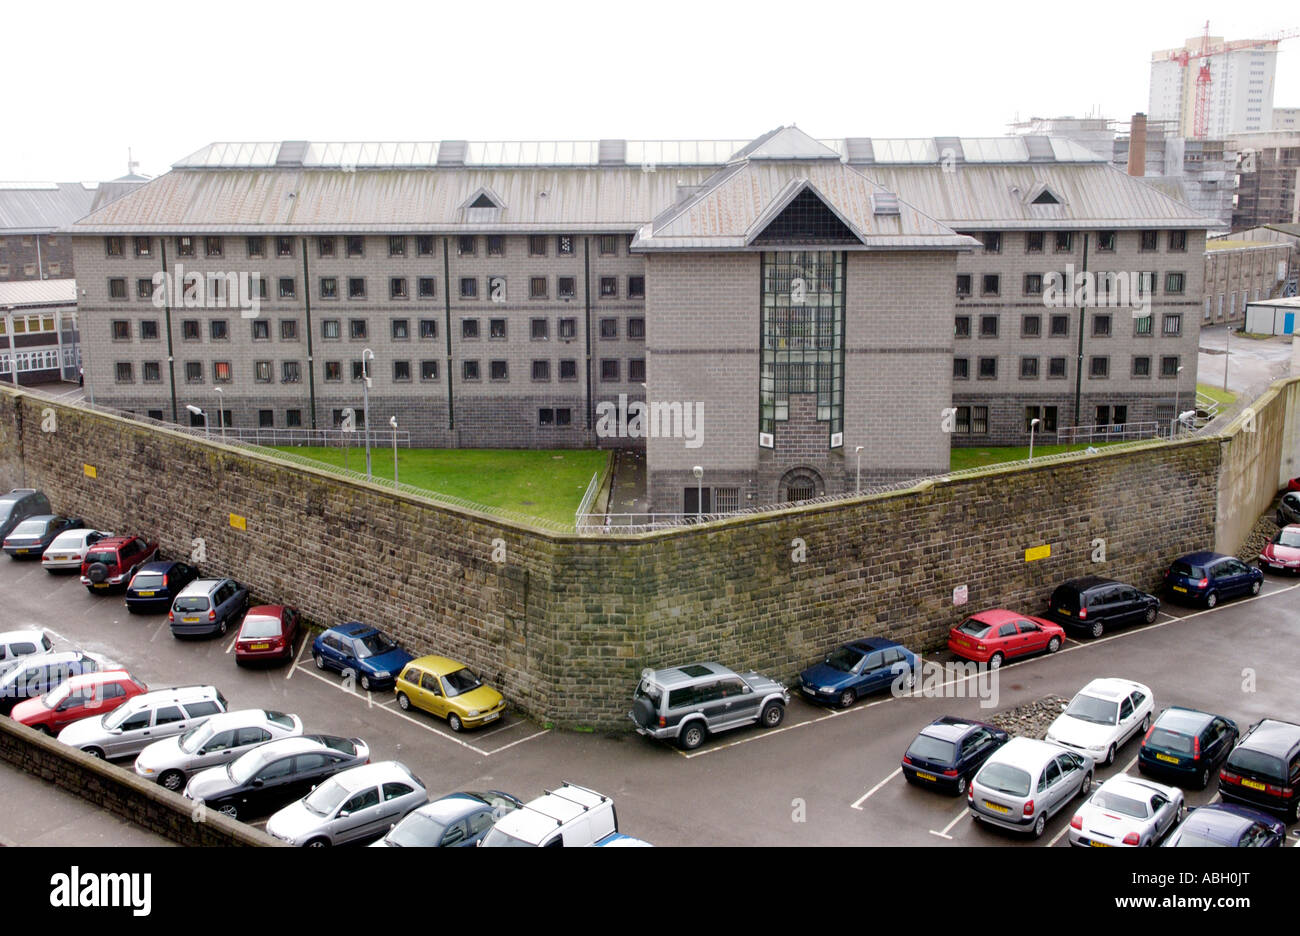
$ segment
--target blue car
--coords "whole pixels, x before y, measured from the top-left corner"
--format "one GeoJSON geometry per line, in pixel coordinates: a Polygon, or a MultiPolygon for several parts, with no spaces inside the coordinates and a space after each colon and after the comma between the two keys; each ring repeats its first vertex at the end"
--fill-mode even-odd
{"type": "Polygon", "coordinates": [[[916,786],[943,790],[958,795],[965,792],[971,778],[992,754],[1010,739],[1009,733],[993,725],[952,716],[943,716],[922,729],[903,756],[901,767],[906,781],[916,786]]]}
{"type": "Polygon", "coordinates": [[[1141,774],[1167,777],[1177,782],[1187,783],[1204,790],[1238,742],[1239,729],[1236,723],[1227,717],[1176,706],[1164,709],[1144,739],[1138,757],[1138,769],[1141,774]]]}
{"type": "Polygon", "coordinates": [[[321,670],[335,670],[345,675],[354,674],[360,687],[367,691],[392,687],[403,667],[415,657],[379,630],[359,622],[351,622],[325,631],[313,640],[312,653],[317,668],[321,670]]]}
{"type": "Polygon", "coordinates": [[[1174,561],[1165,574],[1164,587],[1169,597],[1186,602],[1198,602],[1212,609],[1223,599],[1247,594],[1257,595],[1262,587],[1263,571],[1231,556],[1206,551],[1186,555],[1174,561]]]}
{"type": "Polygon", "coordinates": [[[914,653],[894,641],[883,638],[866,638],[843,645],[830,653],[823,662],[804,671],[800,677],[800,689],[807,698],[848,708],[861,696],[889,689],[896,683],[902,688],[910,689],[914,683],[918,659],[914,653]]]}
{"type": "Polygon", "coordinates": [[[463,792],[448,795],[417,808],[398,823],[381,839],[373,843],[371,847],[459,847],[476,846],[500,817],[521,807],[523,803],[515,797],[500,791],[489,791],[485,793],[463,792]]]}
{"type": "Polygon", "coordinates": [[[128,583],[125,595],[125,603],[129,613],[162,613],[171,608],[173,601],[188,584],[197,578],[198,570],[184,563],[173,561],[158,561],[143,565],[128,583]]]}
{"type": "Polygon", "coordinates": [[[1230,804],[1211,804],[1194,809],[1171,834],[1164,844],[1165,847],[1282,847],[1285,840],[1285,825],[1278,820],[1251,808],[1230,804]]]}

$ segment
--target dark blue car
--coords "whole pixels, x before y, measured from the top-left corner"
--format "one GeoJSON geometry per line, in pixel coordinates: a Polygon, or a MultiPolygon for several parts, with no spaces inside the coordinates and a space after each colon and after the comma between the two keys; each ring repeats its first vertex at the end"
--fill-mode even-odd
{"type": "Polygon", "coordinates": [[[184,563],[173,561],[159,561],[144,564],[129,582],[125,595],[125,603],[129,613],[162,613],[170,609],[175,598],[187,585],[198,577],[198,570],[184,563]]]}
{"type": "Polygon", "coordinates": [[[941,790],[959,795],[965,792],[971,778],[991,755],[1010,739],[1007,732],[993,725],[945,715],[921,730],[901,760],[904,778],[913,785],[941,790]]]}
{"type": "Polygon", "coordinates": [[[847,708],[863,695],[890,689],[896,682],[900,687],[910,689],[914,682],[918,662],[915,654],[894,641],[883,638],[866,638],[848,643],[831,652],[823,662],[807,669],[800,675],[800,689],[807,698],[847,708]]]}
{"type": "Polygon", "coordinates": [[[1144,739],[1138,757],[1138,770],[1144,775],[1160,776],[1204,789],[1237,743],[1239,732],[1237,724],[1229,718],[1182,707],[1170,707],[1161,713],[1144,739]]]}
{"type": "Polygon", "coordinates": [[[1251,808],[1232,804],[1211,804],[1194,809],[1171,834],[1164,844],[1165,847],[1282,847],[1285,840],[1285,825],[1278,820],[1251,808]]]}
{"type": "Polygon", "coordinates": [[[312,647],[312,655],[318,669],[325,670],[332,669],[344,674],[352,673],[363,690],[391,688],[406,663],[413,659],[412,655],[379,630],[359,622],[350,622],[326,631],[315,638],[312,647]]]}
{"type": "Polygon", "coordinates": [[[485,793],[465,792],[450,794],[416,809],[389,830],[385,837],[373,843],[371,847],[471,847],[477,845],[499,818],[521,807],[523,802],[509,794],[498,791],[489,791],[485,793]]]}
{"type": "Polygon", "coordinates": [[[1212,609],[1223,599],[1247,594],[1254,595],[1259,593],[1263,579],[1263,571],[1233,557],[1208,551],[1189,554],[1174,561],[1165,574],[1164,587],[1170,598],[1186,602],[1198,602],[1212,609]]]}

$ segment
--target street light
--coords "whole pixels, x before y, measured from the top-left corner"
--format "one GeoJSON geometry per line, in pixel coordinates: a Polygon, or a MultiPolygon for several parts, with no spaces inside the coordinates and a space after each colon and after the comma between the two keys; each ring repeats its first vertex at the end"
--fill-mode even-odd
{"type": "Polygon", "coordinates": [[[398,443],[397,435],[398,423],[396,415],[390,417],[389,423],[393,430],[394,475],[394,488],[398,487],[397,443],[398,443]]]}
{"type": "MultiPolygon", "coordinates": [[[[1180,392],[1180,388],[1178,384],[1179,378],[1185,367],[1179,365],[1176,372],[1176,384],[1175,413],[1179,414],[1180,392]]],[[[1171,440],[1176,432],[1176,426],[1171,426],[1171,440]]],[[[1177,416],[1176,422],[1181,421],[1181,416],[1177,416]]]]}
{"type": "Polygon", "coordinates": [[[196,406],[192,405],[187,405],[186,409],[193,415],[202,416],[204,420],[205,437],[210,437],[210,434],[207,415],[203,410],[196,406]]]}
{"type": "Polygon", "coordinates": [[[371,383],[370,373],[367,364],[367,360],[373,360],[375,356],[371,349],[365,348],[362,355],[363,399],[363,429],[365,440],[366,464],[366,471],[367,481],[371,480],[372,469],[369,436],[369,424],[368,393],[371,383]]]}
{"type": "Polygon", "coordinates": [[[704,471],[702,466],[693,466],[692,472],[697,481],[697,517],[702,517],[702,479],[704,471]]]}
{"type": "Polygon", "coordinates": [[[215,391],[218,396],[218,410],[217,412],[222,441],[225,442],[224,423],[224,412],[222,402],[224,398],[222,387],[214,387],[215,391]]]}
{"type": "Polygon", "coordinates": [[[1031,436],[1030,440],[1028,461],[1032,464],[1035,431],[1036,427],[1040,424],[1041,420],[1037,418],[1031,420],[1030,430],[1031,436]]]}
{"type": "Polygon", "coordinates": [[[856,480],[855,485],[856,493],[860,494],[861,486],[860,482],[861,474],[861,454],[865,447],[860,445],[855,447],[856,463],[856,480]]]}
{"type": "Polygon", "coordinates": [[[1225,350],[1225,368],[1223,389],[1226,393],[1228,390],[1228,375],[1230,359],[1230,337],[1232,329],[1231,323],[1226,323],[1225,350]]]}

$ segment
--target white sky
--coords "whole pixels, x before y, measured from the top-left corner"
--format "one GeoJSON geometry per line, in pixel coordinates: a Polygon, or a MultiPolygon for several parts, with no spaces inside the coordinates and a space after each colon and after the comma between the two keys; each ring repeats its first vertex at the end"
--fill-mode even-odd
{"type": "MultiPolygon", "coordinates": [[[[146,174],[163,173],[172,162],[214,140],[749,139],[780,124],[794,123],[815,136],[1002,135],[1015,117],[1099,115],[1122,119],[1147,108],[1150,53],[1198,34],[1209,17],[1212,34],[1239,40],[1300,26],[1300,4],[1273,0],[1237,5],[1101,0],[1072,4],[1041,2],[770,3],[765,0],[623,2],[396,2],[392,0],[292,3],[283,0],[58,4],[8,0],[3,17],[5,71],[10,92],[0,131],[0,180],[103,180],[125,174],[128,146],[146,174]]],[[[1274,105],[1300,107],[1300,37],[1281,43],[1274,105]]]]}

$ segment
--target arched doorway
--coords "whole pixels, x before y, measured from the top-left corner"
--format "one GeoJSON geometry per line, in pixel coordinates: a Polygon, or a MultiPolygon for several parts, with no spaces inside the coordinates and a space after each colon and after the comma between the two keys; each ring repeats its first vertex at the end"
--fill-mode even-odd
{"type": "Polygon", "coordinates": [[[777,498],[779,502],[792,502],[806,500],[823,495],[825,491],[824,481],[819,473],[812,468],[800,467],[788,471],[781,479],[778,487],[777,498]]]}

